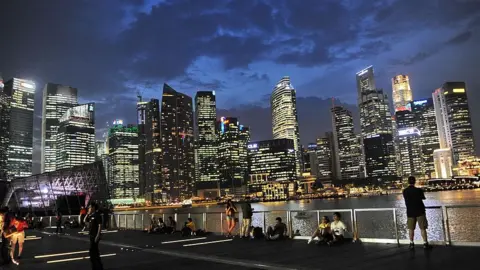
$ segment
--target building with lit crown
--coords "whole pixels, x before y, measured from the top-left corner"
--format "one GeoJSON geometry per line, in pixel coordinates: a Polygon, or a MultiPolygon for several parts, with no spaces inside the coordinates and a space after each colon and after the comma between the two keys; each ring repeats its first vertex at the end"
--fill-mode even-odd
{"type": "Polygon", "coordinates": [[[195,122],[197,127],[196,132],[195,163],[196,174],[195,183],[196,190],[198,195],[204,191],[209,190],[214,192],[218,190],[219,173],[218,162],[218,139],[216,129],[216,97],[214,91],[198,91],[195,97],[195,122]]]}
{"type": "Polygon", "coordinates": [[[392,96],[394,107],[395,112],[409,109],[408,106],[413,99],[412,91],[410,87],[409,78],[407,75],[398,75],[392,78],[392,96]]]}
{"type": "Polygon", "coordinates": [[[166,192],[170,196],[170,200],[183,200],[192,196],[193,183],[195,171],[194,156],[194,134],[193,103],[191,97],[182,93],[178,92],[168,85],[164,84],[162,97],[161,114],[161,123],[162,161],[163,182],[161,186],[166,192]]]}
{"type": "Polygon", "coordinates": [[[56,169],[62,169],[71,168],[75,166],[93,163],[95,160],[96,145],[95,147],[95,103],[89,103],[76,106],[68,109],[65,113],[59,120],[59,126],[56,137],[56,169]]]}
{"type": "Polygon", "coordinates": [[[290,78],[287,76],[281,79],[276,85],[271,95],[270,103],[271,102],[272,121],[273,139],[290,139],[294,141],[294,148],[296,152],[297,159],[296,166],[297,175],[300,177],[302,165],[302,156],[299,131],[298,124],[298,120],[296,104],[296,92],[291,83],[290,78]]]}
{"type": "Polygon", "coordinates": [[[32,175],[33,145],[34,102],[36,86],[33,81],[15,78],[5,82],[3,91],[8,97],[10,103],[9,140],[7,167],[7,176],[10,178],[24,177],[32,175]]]}
{"type": "Polygon", "coordinates": [[[43,89],[42,112],[42,118],[41,157],[41,172],[48,172],[56,170],[56,136],[59,125],[59,120],[66,112],[70,108],[78,104],[77,95],[77,89],[69,86],[51,83],[47,83],[43,89]]]}
{"type": "Polygon", "coordinates": [[[109,148],[108,152],[110,164],[109,163],[108,181],[111,193],[112,199],[129,198],[137,198],[139,195],[139,148],[138,127],[135,125],[123,125],[123,121],[117,119],[113,124],[108,133],[108,144],[109,148]]]}

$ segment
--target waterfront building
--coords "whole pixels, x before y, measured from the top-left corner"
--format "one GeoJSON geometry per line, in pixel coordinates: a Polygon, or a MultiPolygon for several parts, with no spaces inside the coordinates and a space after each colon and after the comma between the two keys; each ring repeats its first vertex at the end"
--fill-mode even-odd
{"type": "Polygon", "coordinates": [[[420,179],[425,179],[425,172],[422,154],[421,139],[421,133],[419,129],[415,127],[408,128],[398,128],[398,141],[400,156],[401,164],[401,168],[400,175],[404,180],[410,176],[415,176],[420,179]]]}
{"type": "Polygon", "coordinates": [[[196,166],[195,188],[198,196],[203,197],[206,190],[208,197],[214,196],[210,193],[213,192],[216,196],[214,197],[220,196],[214,192],[218,190],[219,173],[218,162],[218,140],[216,130],[216,98],[215,91],[198,91],[195,97],[195,122],[197,127],[196,132],[195,162],[196,166]]]}
{"type": "Polygon", "coordinates": [[[317,176],[318,174],[318,166],[319,166],[317,154],[317,144],[315,143],[312,143],[308,144],[307,148],[304,152],[303,160],[304,166],[304,170],[303,174],[307,176],[317,176]]]}
{"type": "Polygon", "coordinates": [[[438,89],[432,94],[434,105],[441,149],[449,148],[452,152],[452,160],[454,165],[458,164],[460,161],[472,159],[474,155],[475,147],[471,120],[467,94],[467,88],[465,82],[445,82],[442,87],[438,89]]]}
{"type": "Polygon", "coordinates": [[[3,93],[8,97],[10,104],[10,117],[8,133],[10,138],[9,141],[7,167],[7,176],[11,178],[25,177],[32,175],[33,143],[34,99],[36,86],[33,81],[18,78],[14,78],[4,83],[3,93]]]}
{"type": "Polygon", "coordinates": [[[449,148],[445,148],[443,149],[438,149],[434,150],[433,156],[434,158],[435,174],[435,178],[441,178],[448,179],[452,177],[452,154],[450,149],[449,148]]]}
{"type": "Polygon", "coordinates": [[[391,134],[377,134],[365,138],[363,142],[366,155],[365,157],[366,163],[366,171],[367,177],[376,179],[389,180],[396,180],[396,164],[395,160],[394,144],[393,139],[391,134]]]}
{"type": "Polygon", "coordinates": [[[59,120],[66,112],[70,108],[78,104],[77,95],[77,89],[69,86],[51,83],[47,83],[43,89],[42,110],[42,124],[41,147],[41,172],[48,172],[56,170],[56,136],[59,125],[59,120]]]}
{"type": "Polygon", "coordinates": [[[360,149],[359,141],[357,136],[354,132],[354,126],[352,113],[348,110],[340,106],[336,106],[331,109],[332,117],[333,141],[334,147],[333,156],[335,172],[334,173],[334,178],[343,180],[359,178],[362,175],[360,165],[361,154],[360,149]]]}
{"type": "Polygon", "coordinates": [[[410,110],[409,105],[413,100],[413,96],[409,81],[409,76],[400,74],[392,78],[392,96],[394,107],[395,112],[400,111],[406,110],[410,110]]]}
{"type": "Polygon", "coordinates": [[[302,161],[302,155],[299,132],[296,100],[296,93],[295,89],[292,85],[289,77],[287,76],[281,79],[276,85],[271,95],[272,128],[273,132],[273,139],[290,139],[294,141],[294,147],[297,159],[296,166],[297,177],[301,175],[302,161]]]}
{"type": "Polygon", "coordinates": [[[317,146],[316,155],[318,164],[317,179],[324,180],[331,180],[333,175],[333,161],[332,163],[333,153],[332,149],[333,145],[333,132],[326,132],[325,136],[317,139],[317,146]]]}
{"type": "Polygon", "coordinates": [[[139,148],[138,127],[135,125],[123,125],[123,121],[117,119],[109,130],[108,135],[108,141],[109,149],[108,154],[110,163],[109,166],[109,176],[108,180],[112,197],[113,199],[130,198],[137,198],[139,195],[139,148]]]}
{"type": "Polygon", "coordinates": [[[152,99],[145,102],[139,94],[137,104],[137,123],[138,131],[139,163],[139,193],[155,203],[165,201],[162,190],[162,150],[161,146],[162,138],[160,134],[160,108],[158,99],[152,99]]]}
{"type": "Polygon", "coordinates": [[[246,180],[248,177],[248,157],[247,144],[250,140],[250,133],[249,128],[240,124],[236,117],[221,117],[217,124],[218,142],[219,181],[219,187],[221,195],[243,195],[246,187],[246,180]]]}
{"type": "Polygon", "coordinates": [[[182,93],[178,92],[168,85],[164,84],[162,97],[161,118],[161,146],[163,159],[163,180],[162,187],[170,197],[170,200],[183,200],[192,196],[193,181],[195,172],[194,165],[193,103],[192,98],[182,93]]]}
{"type": "Polygon", "coordinates": [[[88,103],[69,108],[59,120],[59,125],[56,136],[56,170],[70,168],[75,166],[93,163],[95,160],[95,154],[96,150],[95,143],[95,103],[88,103]]]}
{"type": "Polygon", "coordinates": [[[7,180],[7,174],[8,154],[8,150],[10,138],[9,134],[10,116],[10,99],[8,95],[3,91],[3,81],[0,76],[0,181],[7,180]]]}

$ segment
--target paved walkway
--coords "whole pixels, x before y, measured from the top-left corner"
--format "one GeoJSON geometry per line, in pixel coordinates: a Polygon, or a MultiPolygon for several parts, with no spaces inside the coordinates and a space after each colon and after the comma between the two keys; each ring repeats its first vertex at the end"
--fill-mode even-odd
{"type": "MultiPolygon", "coordinates": [[[[370,270],[381,269],[451,269],[476,265],[480,248],[438,247],[426,252],[420,246],[414,251],[408,250],[406,246],[399,246],[391,244],[370,244],[350,243],[334,247],[308,245],[302,240],[287,240],[279,242],[268,242],[261,240],[227,239],[219,236],[195,237],[183,238],[179,235],[152,235],[136,231],[110,231],[102,236],[100,249],[105,269],[158,269],[162,267],[177,269],[274,269],[282,270],[293,269],[366,269],[370,270]]],[[[69,231],[63,235],[50,234],[51,230],[41,231],[28,231],[26,235],[33,239],[26,242],[24,254],[18,266],[9,266],[2,269],[84,269],[90,269],[88,257],[88,237],[76,231],[69,231]]]]}

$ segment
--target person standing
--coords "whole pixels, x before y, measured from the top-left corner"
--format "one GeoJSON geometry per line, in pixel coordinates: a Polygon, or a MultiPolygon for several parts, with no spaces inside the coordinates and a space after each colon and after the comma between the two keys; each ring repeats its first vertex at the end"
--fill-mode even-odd
{"type": "Polygon", "coordinates": [[[17,218],[13,218],[11,222],[10,227],[15,227],[16,232],[11,235],[11,247],[10,254],[13,261],[15,257],[14,255],[17,243],[18,243],[19,248],[18,249],[18,254],[17,259],[21,259],[21,257],[23,250],[23,246],[25,239],[25,229],[28,228],[28,225],[24,218],[19,217],[17,218]]]}
{"type": "Polygon", "coordinates": [[[251,223],[252,223],[253,210],[251,206],[250,199],[251,198],[247,197],[246,196],[245,201],[241,206],[242,212],[242,225],[240,235],[240,237],[249,238],[250,232],[251,223]]]}
{"type": "Polygon", "coordinates": [[[414,249],[414,233],[417,222],[422,236],[424,243],[424,248],[429,250],[430,246],[428,242],[427,235],[428,222],[427,222],[425,206],[423,202],[426,198],[422,189],[415,187],[416,179],[414,176],[410,176],[408,179],[409,186],[403,190],[403,195],[405,203],[407,210],[407,224],[409,231],[410,244],[409,247],[410,249],[414,249]]]}
{"type": "Polygon", "coordinates": [[[90,225],[89,238],[90,236],[90,243],[89,254],[92,267],[92,270],[103,270],[103,266],[100,258],[99,245],[100,238],[101,234],[102,224],[102,217],[99,211],[98,206],[95,202],[91,202],[88,210],[88,214],[86,218],[90,225]]]}
{"type": "Polygon", "coordinates": [[[85,230],[85,218],[87,214],[87,210],[82,206],[80,210],[80,224],[83,229],[82,230],[82,231],[85,230]]]}
{"type": "Polygon", "coordinates": [[[56,234],[61,233],[63,232],[62,227],[62,215],[60,211],[61,210],[57,210],[56,221],[56,234]]]}
{"type": "Polygon", "coordinates": [[[9,249],[10,243],[10,238],[6,237],[9,230],[9,226],[11,221],[11,214],[10,216],[8,207],[5,207],[1,209],[1,219],[0,223],[1,227],[1,234],[2,240],[1,247],[2,265],[7,265],[11,263],[11,258],[9,249]]]}
{"type": "Polygon", "coordinates": [[[236,219],[235,215],[237,211],[237,209],[231,199],[228,199],[227,202],[225,211],[226,215],[227,227],[227,238],[231,238],[233,237],[232,233],[236,225],[237,220],[236,219]]]}

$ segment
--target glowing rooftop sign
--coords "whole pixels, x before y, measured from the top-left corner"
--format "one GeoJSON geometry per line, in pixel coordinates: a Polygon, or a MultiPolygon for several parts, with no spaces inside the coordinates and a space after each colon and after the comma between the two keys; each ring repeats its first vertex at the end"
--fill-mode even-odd
{"type": "Polygon", "coordinates": [[[429,101],[427,100],[417,100],[419,101],[414,101],[413,104],[417,106],[425,104],[429,101]]]}
{"type": "Polygon", "coordinates": [[[22,81],[20,85],[25,88],[32,89],[36,88],[35,87],[35,85],[29,83],[23,82],[22,81]]]}
{"type": "Polygon", "coordinates": [[[357,73],[356,75],[359,76],[361,76],[367,73],[372,66],[370,66],[358,72],[357,73]]]}
{"type": "Polygon", "coordinates": [[[123,125],[123,120],[117,119],[113,121],[113,125],[123,125]]]}
{"type": "Polygon", "coordinates": [[[257,149],[258,148],[258,144],[256,143],[251,143],[253,144],[248,144],[247,147],[249,149],[257,149]]]}

